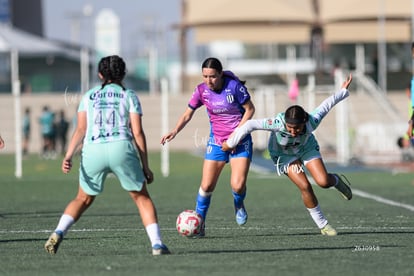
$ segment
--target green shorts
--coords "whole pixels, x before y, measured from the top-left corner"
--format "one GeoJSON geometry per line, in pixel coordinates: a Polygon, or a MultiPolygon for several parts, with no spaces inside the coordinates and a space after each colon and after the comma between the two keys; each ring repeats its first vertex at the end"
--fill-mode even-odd
{"type": "Polygon", "coordinates": [[[141,191],[144,182],[146,181],[138,154],[138,153],[131,141],[124,140],[122,141],[112,142],[97,144],[85,144],[82,150],[82,155],[79,173],[79,179],[80,185],[84,192],[89,195],[99,195],[103,190],[104,186],[104,182],[108,173],[112,172],[118,178],[124,190],[131,191],[141,191]]]}
{"type": "MultiPolygon", "coordinates": [[[[277,174],[280,175],[286,174],[291,163],[298,160],[305,166],[308,162],[314,159],[321,158],[320,149],[318,143],[314,137],[312,136],[305,145],[301,147],[299,151],[295,154],[287,154],[280,151],[269,151],[272,159],[274,163],[277,174]]],[[[304,172],[305,167],[301,166],[296,166],[293,170],[297,172],[304,172]]]]}

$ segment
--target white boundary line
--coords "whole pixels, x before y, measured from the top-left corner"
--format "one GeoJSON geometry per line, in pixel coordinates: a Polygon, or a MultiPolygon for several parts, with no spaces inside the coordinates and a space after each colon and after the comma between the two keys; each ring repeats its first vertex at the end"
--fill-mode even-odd
{"type": "MultiPolygon", "coordinates": [[[[360,197],[370,199],[384,204],[401,208],[406,209],[412,212],[414,212],[414,205],[410,205],[388,199],[356,189],[353,189],[351,185],[351,187],[354,196],[355,195],[360,196],[360,197]]],[[[256,172],[260,173],[268,173],[268,170],[266,171],[259,166],[255,166],[254,169],[256,172]]],[[[269,174],[272,176],[268,176],[267,174],[266,175],[265,177],[257,177],[260,178],[275,178],[276,180],[280,180],[280,176],[277,176],[277,174],[269,174]]],[[[309,177],[309,181],[310,181],[312,185],[317,185],[314,181],[312,177],[309,177]]]]}
{"type": "Polygon", "coordinates": [[[359,190],[355,189],[352,189],[354,195],[357,195],[361,197],[371,199],[375,201],[389,205],[398,207],[406,209],[410,211],[414,212],[414,206],[412,205],[402,203],[391,200],[378,196],[359,190]]]}
{"type": "MultiPolygon", "coordinates": [[[[305,231],[317,229],[314,227],[293,227],[287,228],[283,226],[267,227],[238,227],[207,227],[206,229],[210,231],[213,230],[236,230],[247,231],[270,230],[277,230],[282,233],[285,232],[289,232],[290,230],[301,231],[305,231]]],[[[346,226],[340,227],[340,226],[335,229],[359,230],[372,231],[384,230],[382,231],[401,230],[409,230],[413,231],[414,227],[395,227],[391,226],[379,227],[370,227],[360,226],[352,227],[346,226]]],[[[146,230],[141,228],[119,229],[101,229],[103,228],[96,229],[90,228],[76,229],[72,228],[69,230],[71,233],[76,232],[80,233],[95,232],[129,232],[144,231],[146,230]]],[[[46,230],[0,230],[0,234],[11,234],[34,233],[45,233],[50,234],[53,230],[50,229],[46,230]]],[[[162,228],[162,231],[170,231],[174,232],[177,230],[174,228],[168,227],[166,228],[162,228]]]]}

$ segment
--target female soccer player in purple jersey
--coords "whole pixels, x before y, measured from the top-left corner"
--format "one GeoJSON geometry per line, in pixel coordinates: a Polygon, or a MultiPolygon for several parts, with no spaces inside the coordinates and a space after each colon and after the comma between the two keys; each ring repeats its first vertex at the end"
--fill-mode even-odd
{"type": "Polygon", "coordinates": [[[247,135],[256,130],[264,130],[271,131],[268,148],[278,174],[285,174],[300,190],[304,204],[311,216],[323,235],[333,236],[338,235],[336,231],[328,222],[321,210],[317,199],[314,193],[311,185],[305,173],[304,165],[318,185],[323,188],[335,187],[342,195],[345,199],[350,200],[352,197],[352,192],[349,186],[336,174],[331,174],[327,172],[320,153],[318,143],[312,132],[318,127],[322,120],[337,103],[348,97],[349,93],[348,88],[352,80],[351,74],[342,85],[342,89],[325,100],[312,112],[308,113],[301,107],[297,105],[293,105],[284,112],[278,114],[273,118],[268,118],[252,120],[248,121],[231,135],[228,140],[222,143],[224,151],[230,151],[247,135]]]}
{"type": "MultiPolygon", "coordinates": [[[[202,64],[202,74],[203,82],[196,87],[185,111],[179,119],[175,127],[172,131],[161,138],[161,145],[174,139],[178,132],[182,130],[191,119],[195,111],[203,105],[206,107],[209,118],[211,128],[210,135],[206,150],[202,173],[201,183],[196,201],[196,210],[205,220],[210,204],[212,194],[215,188],[220,174],[225,164],[230,162],[231,170],[231,176],[230,183],[234,200],[236,222],[240,225],[244,225],[247,221],[247,213],[244,204],[244,200],[246,196],[246,181],[252,156],[252,140],[249,134],[238,144],[232,152],[226,152],[221,150],[221,145],[236,128],[242,125],[253,116],[255,109],[247,89],[244,85],[244,82],[239,80],[231,71],[223,71],[221,62],[217,58],[209,57],[202,64]]],[[[200,237],[205,236],[205,223],[203,225],[200,237]]]]}

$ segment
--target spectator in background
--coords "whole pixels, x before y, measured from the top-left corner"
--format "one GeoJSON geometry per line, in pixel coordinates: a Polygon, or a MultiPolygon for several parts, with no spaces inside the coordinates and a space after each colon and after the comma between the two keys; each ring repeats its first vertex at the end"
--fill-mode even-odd
{"type": "Polygon", "coordinates": [[[48,158],[52,157],[54,149],[53,141],[54,137],[54,125],[53,127],[54,119],[54,115],[55,114],[50,111],[48,106],[44,106],[43,109],[42,113],[39,119],[39,122],[41,126],[41,132],[43,140],[42,153],[42,157],[44,158],[48,158]]]}
{"type": "Polygon", "coordinates": [[[413,138],[408,137],[408,135],[403,135],[405,136],[398,137],[397,142],[398,147],[401,149],[401,153],[402,155],[401,157],[403,162],[409,162],[414,161],[414,142],[413,138]]]}
{"type": "Polygon", "coordinates": [[[65,154],[67,139],[67,135],[69,127],[69,122],[66,120],[64,110],[61,110],[59,113],[59,117],[57,122],[56,125],[56,136],[58,143],[60,147],[60,152],[63,156],[65,154]]]}
{"type": "MultiPolygon", "coordinates": [[[[405,90],[408,100],[408,115],[409,117],[408,128],[403,138],[405,140],[411,140],[409,139],[413,138],[413,118],[414,120],[413,105],[411,99],[411,80],[407,85],[405,90]]],[[[400,148],[404,148],[400,146],[400,141],[401,141],[401,145],[405,141],[401,140],[397,141],[399,142],[397,142],[400,148]]]]}
{"type": "Polygon", "coordinates": [[[294,104],[296,103],[299,96],[299,82],[297,78],[296,78],[292,81],[288,94],[288,96],[291,101],[292,104],[294,104]]]}
{"type": "Polygon", "coordinates": [[[408,102],[408,118],[411,118],[413,110],[412,111],[411,95],[411,82],[408,82],[406,87],[405,90],[407,96],[408,102]]]}
{"type": "Polygon", "coordinates": [[[0,149],[3,149],[5,146],[4,140],[2,138],[0,134],[0,149]]]}
{"type": "Polygon", "coordinates": [[[414,161],[414,138],[409,138],[408,135],[403,135],[405,136],[398,137],[397,142],[398,147],[401,149],[401,161],[406,162],[410,162],[414,161]]]}
{"type": "Polygon", "coordinates": [[[30,137],[31,125],[30,112],[30,108],[26,107],[23,119],[23,154],[26,155],[28,154],[29,145],[30,137]]]}

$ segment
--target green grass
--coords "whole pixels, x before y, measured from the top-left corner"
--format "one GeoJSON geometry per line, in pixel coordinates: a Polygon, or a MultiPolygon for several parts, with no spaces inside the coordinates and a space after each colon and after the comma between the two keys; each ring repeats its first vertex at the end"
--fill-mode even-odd
{"type": "Polygon", "coordinates": [[[202,239],[189,239],[179,236],[175,229],[175,220],[178,213],[187,208],[194,208],[196,195],[199,186],[202,158],[185,153],[171,153],[170,177],[165,178],[160,174],[159,153],[154,153],[149,157],[156,179],[149,189],[158,211],[163,238],[173,255],[153,257],[150,253],[150,245],[134,204],[115,178],[107,178],[104,193],[97,198],[92,206],[71,229],[55,256],[50,256],[44,251],[43,246],[50,233],[54,229],[65,206],[75,196],[77,189],[77,165],[68,176],[60,172],[60,160],[42,160],[34,155],[24,161],[23,179],[14,178],[14,160],[12,155],[0,155],[0,275],[240,275],[412,275],[414,268],[414,228],[413,211],[357,195],[361,191],[403,204],[414,205],[414,190],[412,174],[393,174],[385,172],[359,172],[345,173],[356,193],[351,201],[344,201],[334,189],[325,190],[315,187],[322,210],[339,233],[337,237],[325,237],[320,234],[303,205],[297,188],[284,177],[250,171],[246,204],[250,221],[243,227],[239,227],[235,222],[229,183],[229,167],[224,170],[214,193],[207,221],[206,237],[202,239]]]}

